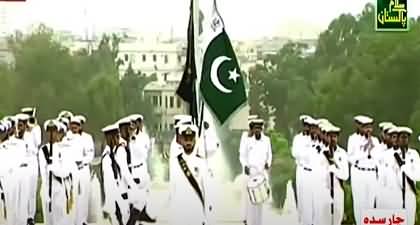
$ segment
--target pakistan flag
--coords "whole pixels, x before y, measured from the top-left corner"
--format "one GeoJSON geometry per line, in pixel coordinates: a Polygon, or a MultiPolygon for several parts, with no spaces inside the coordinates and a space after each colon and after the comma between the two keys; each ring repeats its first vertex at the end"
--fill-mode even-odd
{"type": "MultiPolygon", "coordinates": [[[[224,28],[222,20],[214,5],[214,11],[207,35],[211,37],[205,50],[203,60],[200,87],[201,94],[208,106],[222,125],[227,121],[232,114],[245,104],[247,99],[244,82],[235,54],[228,36],[224,28]]],[[[204,35],[206,35],[206,31],[204,31],[204,35]]]]}

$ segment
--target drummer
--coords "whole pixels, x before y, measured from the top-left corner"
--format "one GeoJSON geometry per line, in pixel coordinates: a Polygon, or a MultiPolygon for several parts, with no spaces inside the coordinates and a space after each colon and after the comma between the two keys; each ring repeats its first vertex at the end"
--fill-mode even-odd
{"type": "MultiPolygon", "coordinates": [[[[268,172],[271,166],[272,157],[271,142],[270,138],[267,136],[262,134],[264,122],[262,119],[256,119],[251,122],[252,124],[252,131],[254,136],[249,139],[247,145],[245,146],[241,155],[241,160],[244,164],[244,172],[248,181],[249,179],[248,185],[252,182],[249,178],[254,178],[258,176],[262,176],[268,180],[268,172]]],[[[262,215],[263,203],[259,204],[252,204],[249,197],[247,200],[247,206],[246,225],[259,225],[263,224],[262,215]]]]}

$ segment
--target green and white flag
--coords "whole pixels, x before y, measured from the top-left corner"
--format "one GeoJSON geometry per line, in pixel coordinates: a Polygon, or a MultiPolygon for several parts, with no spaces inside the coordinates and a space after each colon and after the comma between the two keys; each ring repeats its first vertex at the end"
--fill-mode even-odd
{"type": "MultiPolygon", "coordinates": [[[[202,97],[209,108],[222,125],[238,110],[245,105],[247,98],[243,77],[234,51],[229,38],[225,30],[223,21],[217,9],[215,0],[200,0],[200,2],[209,3],[213,4],[207,10],[203,10],[204,17],[201,21],[202,31],[200,38],[202,42],[201,48],[203,51],[201,70],[200,84],[200,92],[202,97]]],[[[200,10],[204,9],[200,5],[200,10]]]]}

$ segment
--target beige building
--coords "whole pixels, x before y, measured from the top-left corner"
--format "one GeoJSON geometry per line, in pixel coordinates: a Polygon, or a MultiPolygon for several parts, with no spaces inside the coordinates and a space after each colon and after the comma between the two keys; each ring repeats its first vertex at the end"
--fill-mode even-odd
{"type": "Polygon", "coordinates": [[[154,112],[158,118],[155,124],[151,124],[150,127],[155,130],[157,135],[156,139],[160,148],[167,150],[174,134],[173,131],[173,117],[178,114],[184,114],[188,112],[187,105],[176,94],[176,92],[179,82],[175,81],[154,81],[146,85],[144,89],[144,98],[149,99],[154,107],[154,112]]]}

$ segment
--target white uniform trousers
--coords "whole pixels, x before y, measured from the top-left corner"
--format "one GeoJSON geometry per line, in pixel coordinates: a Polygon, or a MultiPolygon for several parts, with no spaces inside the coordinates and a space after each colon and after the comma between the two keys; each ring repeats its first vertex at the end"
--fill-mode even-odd
{"type": "Polygon", "coordinates": [[[32,156],[28,167],[28,171],[27,175],[28,179],[28,192],[29,196],[28,203],[28,212],[29,218],[30,218],[34,219],[36,212],[36,199],[37,195],[38,179],[38,171],[39,173],[38,166],[38,160],[36,156],[34,156],[33,158],[32,156]]]}
{"type": "MultiPolygon", "coordinates": [[[[253,204],[250,199],[250,197],[248,193],[248,188],[247,190],[247,198],[246,203],[247,213],[246,215],[247,225],[263,225],[263,213],[265,205],[268,201],[268,199],[265,203],[259,204],[253,204]]],[[[265,177],[267,182],[269,182],[269,180],[268,175],[266,171],[264,171],[263,174],[265,177]]],[[[248,182],[252,175],[250,176],[246,176],[246,189],[248,186],[248,182]]]]}
{"type": "Polygon", "coordinates": [[[89,166],[85,165],[82,169],[79,169],[77,174],[76,174],[78,182],[75,188],[76,188],[77,197],[76,200],[76,208],[75,221],[75,225],[81,225],[88,222],[87,220],[89,211],[89,207],[90,185],[91,187],[90,178],[90,170],[89,166]]]}
{"type": "Polygon", "coordinates": [[[304,225],[310,225],[314,224],[314,206],[315,208],[314,201],[314,195],[315,195],[313,187],[314,183],[318,183],[317,182],[314,177],[310,168],[306,168],[300,167],[299,172],[299,183],[300,189],[298,197],[301,213],[301,224],[304,225]]]}
{"type": "Polygon", "coordinates": [[[17,176],[17,183],[14,200],[15,198],[16,213],[15,217],[16,221],[16,224],[27,224],[27,221],[29,217],[30,219],[29,210],[29,206],[30,192],[33,188],[29,187],[30,183],[29,184],[30,178],[26,175],[31,172],[29,172],[29,167],[21,167],[17,172],[16,170],[15,176],[17,176]]]}
{"type": "Polygon", "coordinates": [[[362,213],[366,210],[374,208],[374,203],[376,195],[377,190],[376,189],[378,184],[377,179],[376,171],[370,171],[364,170],[364,171],[352,166],[351,169],[351,184],[353,200],[354,215],[355,217],[356,225],[361,225],[362,218],[362,213]]]}
{"type": "Polygon", "coordinates": [[[69,193],[69,189],[66,196],[66,189],[64,184],[59,182],[54,178],[52,180],[52,184],[51,213],[47,204],[46,210],[47,208],[47,220],[49,225],[73,225],[74,218],[75,206],[73,206],[71,210],[67,213],[67,206],[69,198],[70,198],[69,193]]]}
{"type": "Polygon", "coordinates": [[[302,192],[301,178],[303,171],[303,167],[299,166],[301,165],[296,165],[296,172],[295,177],[296,191],[295,189],[297,199],[297,203],[298,219],[299,223],[301,223],[302,219],[302,211],[301,206],[302,196],[301,192],[302,192]]]}
{"type": "Polygon", "coordinates": [[[137,185],[136,187],[132,188],[134,192],[132,193],[139,193],[141,194],[136,194],[131,197],[135,198],[133,203],[134,207],[141,211],[147,205],[148,201],[149,191],[151,182],[150,179],[151,179],[147,169],[147,165],[143,162],[142,164],[134,166],[132,169],[132,175],[137,185]]]}
{"type": "Polygon", "coordinates": [[[331,198],[330,188],[324,187],[322,189],[318,189],[316,193],[317,198],[314,202],[315,207],[314,210],[314,225],[341,225],[343,219],[344,213],[344,192],[339,183],[334,183],[334,199],[331,198]],[[333,205],[333,212],[330,210],[333,205]]]}

